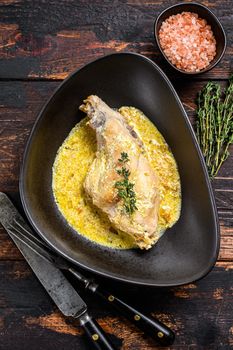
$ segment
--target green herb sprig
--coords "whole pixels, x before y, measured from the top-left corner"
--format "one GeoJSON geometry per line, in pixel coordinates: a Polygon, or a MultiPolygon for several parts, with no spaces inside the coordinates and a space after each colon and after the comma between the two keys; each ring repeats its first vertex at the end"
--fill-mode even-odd
{"type": "Polygon", "coordinates": [[[124,164],[128,162],[129,160],[128,154],[126,152],[122,152],[121,154],[121,158],[117,160],[122,164],[122,165],[121,169],[117,169],[116,172],[123,177],[122,181],[119,181],[115,182],[115,187],[117,190],[118,197],[123,200],[124,204],[124,209],[127,214],[132,215],[132,214],[136,209],[137,211],[136,202],[136,195],[133,189],[135,184],[129,181],[130,171],[128,170],[124,164]]]}
{"type": "Polygon", "coordinates": [[[210,177],[212,178],[216,176],[222,164],[227,158],[229,154],[228,150],[230,145],[233,141],[233,74],[229,80],[228,86],[225,90],[224,97],[225,98],[221,99],[221,88],[219,84],[211,82],[208,82],[206,86],[202,89],[198,96],[197,103],[197,119],[196,128],[197,138],[204,157],[210,177]]]}

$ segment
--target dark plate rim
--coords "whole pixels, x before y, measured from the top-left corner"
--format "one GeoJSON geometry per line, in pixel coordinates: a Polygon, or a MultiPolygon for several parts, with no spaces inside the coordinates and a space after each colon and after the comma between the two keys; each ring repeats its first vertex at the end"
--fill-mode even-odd
{"type": "Polygon", "coordinates": [[[35,121],[27,142],[24,153],[20,170],[19,183],[19,189],[22,205],[27,218],[32,226],[39,235],[44,240],[58,253],[79,267],[103,277],[113,279],[113,280],[126,283],[140,286],[157,287],[172,287],[187,284],[198,280],[204,277],[211,271],[215,264],[218,256],[220,245],[220,239],[219,224],[217,210],[212,187],[210,182],[209,177],[203,156],[195,136],[194,131],[179,97],[172,84],[160,67],[150,59],[138,53],[126,52],[119,53],[114,53],[100,57],[92,61],[71,73],[55,90],[54,92],[42,108],[35,121]],[[195,147],[198,153],[204,174],[205,180],[207,186],[214,215],[215,233],[216,244],[212,258],[205,270],[198,273],[191,278],[182,280],[181,282],[175,283],[168,283],[145,282],[134,280],[133,278],[121,277],[113,273],[109,273],[97,270],[94,267],[88,266],[77,261],[59,249],[47,239],[34,222],[30,213],[30,209],[27,205],[26,199],[24,193],[24,186],[25,164],[26,164],[30,146],[33,142],[33,138],[34,132],[37,128],[38,122],[43,115],[47,107],[53,100],[58,92],[67,82],[71,78],[87,66],[101,60],[107,59],[113,56],[135,56],[148,63],[156,70],[158,71],[165,81],[173,94],[182,112],[184,120],[192,138],[195,147]]]}
{"type": "Polygon", "coordinates": [[[182,3],[178,3],[170,6],[164,9],[157,17],[154,22],[154,37],[158,47],[161,53],[165,59],[166,61],[173,69],[182,74],[185,75],[195,76],[206,72],[210,70],[216,66],[221,60],[225,52],[227,44],[227,40],[225,31],[222,24],[221,23],[217,16],[206,6],[202,4],[195,2],[184,2],[182,3]],[[169,10],[180,6],[184,6],[185,5],[194,5],[205,9],[213,18],[219,27],[222,32],[224,39],[223,48],[221,54],[218,59],[214,62],[209,64],[207,67],[200,71],[196,72],[187,72],[178,68],[170,62],[166,55],[165,54],[160,44],[157,31],[158,25],[158,23],[162,15],[166,13],[169,10]]]}

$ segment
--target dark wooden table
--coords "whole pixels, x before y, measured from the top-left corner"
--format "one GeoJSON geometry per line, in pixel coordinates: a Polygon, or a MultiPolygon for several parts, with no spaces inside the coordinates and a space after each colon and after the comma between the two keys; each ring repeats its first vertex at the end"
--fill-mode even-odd
{"type": "MultiPolygon", "coordinates": [[[[151,58],[164,69],[176,88],[190,118],[193,122],[195,106],[195,97],[198,90],[210,79],[220,81],[223,86],[233,69],[233,4],[231,0],[217,0],[200,1],[212,9],[222,22],[228,36],[228,44],[225,56],[219,65],[210,72],[195,78],[183,78],[172,73],[165,64],[154,42],[153,33],[153,21],[160,11],[177,1],[135,0],[104,0],[100,1],[76,0],[0,0],[0,146],[0,190],[6,192],[20,208],[18,189],[19,169],[26,141],[38,113],[45,102],[65,77],[75,69],[98,57],[113,52],[127,51],[138,52],[151,58]]],[[[233,157],[232,153],[213,183],[221,227],[221,247],[218,262],[212,272],[202,280],[179,288],[161,289],[143,289],[102,281],[111,289],[146,312],[156,316],[174,329],[177,336],[174,345],[170,349],[233,349],[233,232],[232,228],[233,212],[233,157]]],[[[72,349],[87,350],[92,348],[87,343],[82,330],[69,322],[59,313],[4,230],[0,228],[0,350],[55,350],[72,349]]],[[[86,296],[86,301],[102,326],[110,335],[114,343],[122,350],[142,350],[157,349],[156,344],[147,338],[129,323],[112,310],[93,297],[86,296]]]]}

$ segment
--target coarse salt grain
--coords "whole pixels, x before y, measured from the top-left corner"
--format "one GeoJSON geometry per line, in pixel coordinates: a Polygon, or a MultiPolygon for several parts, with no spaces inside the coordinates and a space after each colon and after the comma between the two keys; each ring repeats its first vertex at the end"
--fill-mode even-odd
{"type": "Polygon", "coordinates": [[[173,15],[168,18],[163,22],[159,31],[159,41],[162,49],[167,57],[173,65],[182,70],[189,72],[197,72],[207,67],[216,55],[216,41],[210,25],[207,24],[206,20],[200,18],[196,13],[188,12],[182,12],[181,14],[173,15]]]}

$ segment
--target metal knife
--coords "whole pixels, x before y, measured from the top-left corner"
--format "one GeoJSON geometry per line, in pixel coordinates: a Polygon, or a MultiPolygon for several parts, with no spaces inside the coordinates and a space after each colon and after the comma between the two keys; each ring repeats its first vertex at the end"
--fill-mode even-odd
{"type": "Polygon", "coordinates": [[[98,350],[114,350],[116,349],[111,343],[102,329],[94,319],[90,317],[87,311],[87,306],[77,292],[65,277],[61,271],[53,265],[43,259],[34,252],[9,232],[10,228],[14,221],[15,220],[23,220],[22,218],[11,202],[5,194],[0,192],[0,221],[18,248],[21,252],[35,274],[50,296],[60,310],[64,315],[78,319],[79,323],[84,329],[89,338],[98,350]]]}

